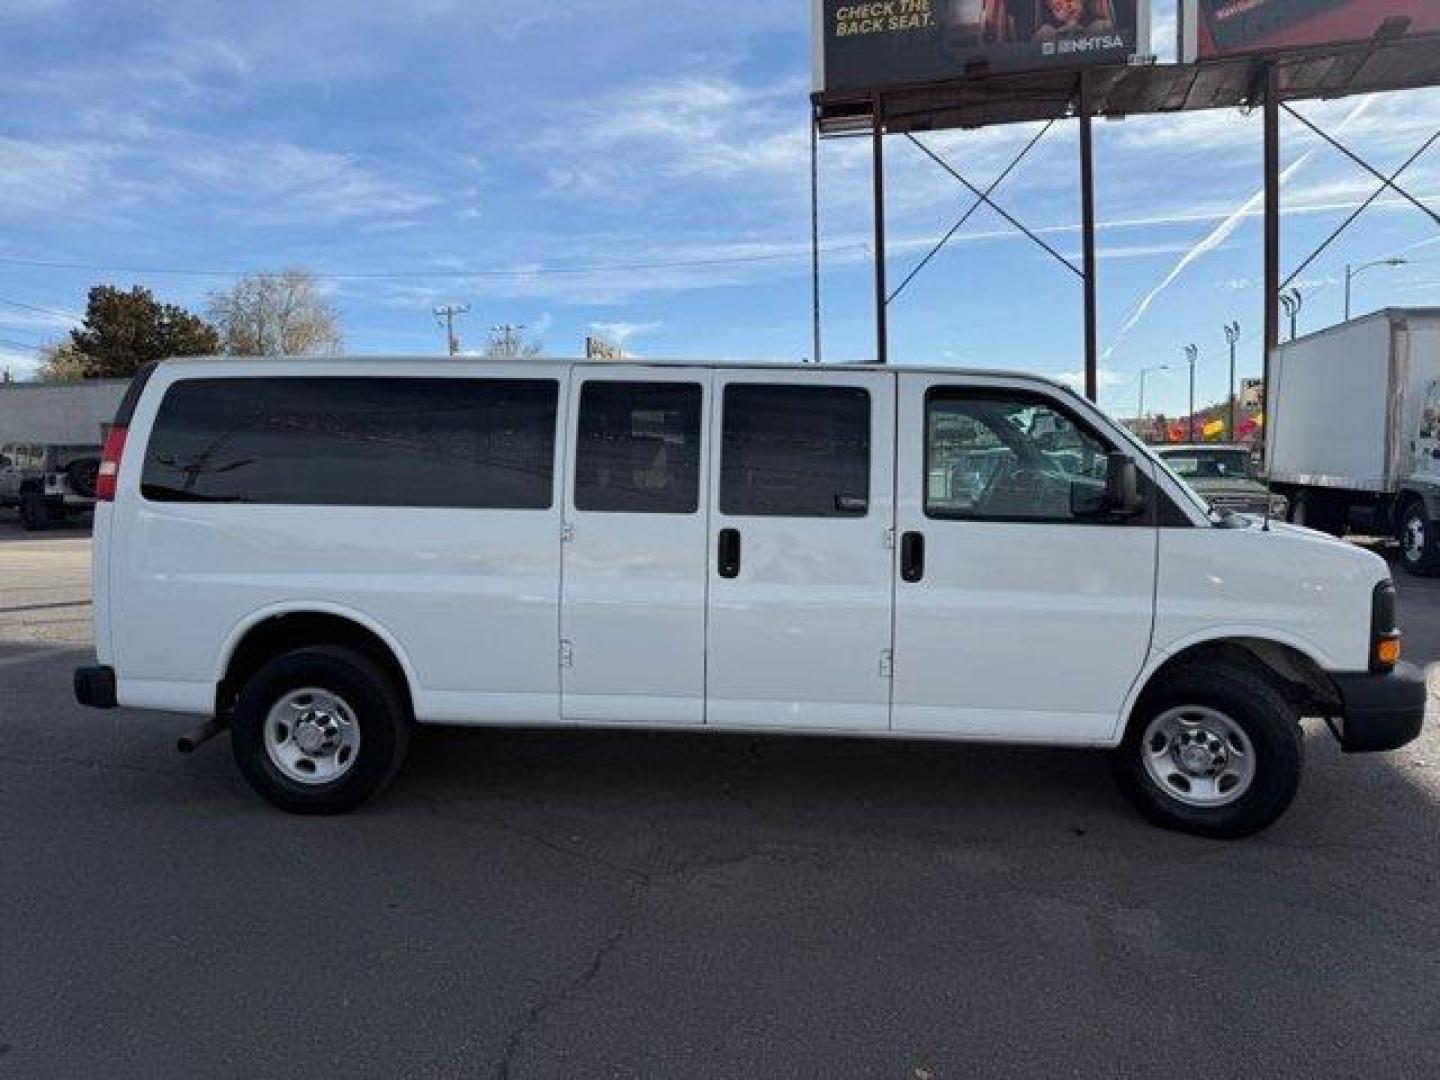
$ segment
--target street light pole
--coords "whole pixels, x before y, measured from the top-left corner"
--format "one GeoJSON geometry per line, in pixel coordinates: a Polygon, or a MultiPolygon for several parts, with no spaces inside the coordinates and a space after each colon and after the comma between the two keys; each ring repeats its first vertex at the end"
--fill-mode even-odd
{"type": "Polygon", "coordinates": [[[1298,317],[1303,307],[1303,296],[1298,288],[1293,288],[1280,296],[1280,301],[1289,319],[1290,325],[1290,340],[1294,341],[1298,335],[1298,317]]]}
{"type": "Polygon", "coordinates": [[[1382,266],[1395,267],[1405,266],[1409,261],[1403,258],[1396,257],[1378,260],[1365,264],[1353,269],[1348,263],[1346,267],[1345,286],[1345,321],[1349,322],[1351,318],[1352,280],[1366,270],[1382,266]]]}
{"type": "Polygon", "coordinates": [[[1229,411],[1227,437],[1232,442],[1236,441],[1236,353],[1241,334],[1240,324],[1236,321],[1225,326],[1225,333],[1229,349],[1229,411]]]}
{"type": "Polygon", "coordinates": [[[1195,435],[1195,368],[1199,352],[1197,345],[1191,344],[1185,348],[1189,370],[1189,412],[1187,421],[1188,429],[1188,441],[1192,443],[1196,442],[1195,435]]]}
{"type": "MultiPolygon", "coordinates": [[[[1145,425],[1145,388],[1146,378],[1149,373],[1155,371],[1169,371],[1169,365],[1157,365],[1141,369],[1139,383],[1139,400],[1137,416],[1137,426],[1145,425]]],[[[1145,437],[1143,433],[1138,433],[1143,441],[1145,437]]]]}

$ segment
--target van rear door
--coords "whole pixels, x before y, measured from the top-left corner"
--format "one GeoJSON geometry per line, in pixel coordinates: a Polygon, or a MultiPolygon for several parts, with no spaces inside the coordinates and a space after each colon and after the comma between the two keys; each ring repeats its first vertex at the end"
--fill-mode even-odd
{"type": "Polygon", "coordinates": [[[561,660],[563,719],[607,723],[700,724],[704,719],[706,562],[708,499],[706,416],[711,372],[612,365],[573,368],[567,429],[569,450],[566,474],[561,660]]]}

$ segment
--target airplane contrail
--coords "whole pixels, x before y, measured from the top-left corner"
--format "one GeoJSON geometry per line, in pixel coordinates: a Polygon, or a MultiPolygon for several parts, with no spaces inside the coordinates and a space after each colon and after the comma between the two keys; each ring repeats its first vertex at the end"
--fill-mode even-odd
{"type": "MultiPolygon", "coordinates": [[[[1265,192],[1263,187],[1218,225],[1183,256],[1161,282],[1143,298],[1102,354],[1102,359],[1108,359],[1129,333],[1144,317],[1157,299],[1195,262],[1223,244],[1263,201],[1265,192]]],[[[1318,150],[1318,146],[1307,151],[1280,174],[1282,186],[1304,167],[1318,150]]],[[[1369,108],[1374,98],[1363,98],[1335,130],[1342,132],[1369,108]]]]}

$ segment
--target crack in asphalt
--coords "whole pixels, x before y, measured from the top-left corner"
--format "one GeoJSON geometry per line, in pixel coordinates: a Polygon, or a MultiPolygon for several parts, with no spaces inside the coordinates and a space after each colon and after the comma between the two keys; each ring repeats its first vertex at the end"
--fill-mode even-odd
{"type": "Polygon", "coordinates": [[[548,1013],[562,1006],[579,994],[598,977],[606,959],[616,951],[638,924],[649,882],[643,881],[638,884],[631,898],[632,909],[620,926],[601,942],[592,954],[589,961],[575,978],[531,1006],[511,1032],[507,1040],[502,1058],[496,1065],[494,1073],[495,1080],[510,1080],[516,1057],[528,1036],[540,1027],[548,1013]]]}

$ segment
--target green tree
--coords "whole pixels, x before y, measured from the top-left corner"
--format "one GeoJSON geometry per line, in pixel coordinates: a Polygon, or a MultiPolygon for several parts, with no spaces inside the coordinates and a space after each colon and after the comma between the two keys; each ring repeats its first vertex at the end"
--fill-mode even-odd
{"type": "Polygon", "coordinates": [[[201,318],[176,305],[158,302],[148,289],[138,286],[127,291],[100,284],[89,291],[85,318],[81,328],[71,331],[71,346],[90,360],[87,377],[96,378],[129,377],[145,364],[168,357],[213,354],[220,351],[220,338],[215,328],[201,318]]]}

